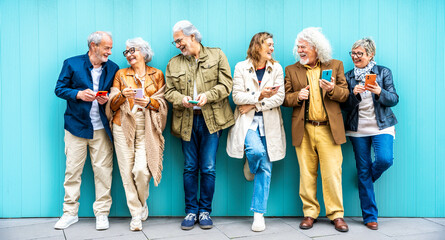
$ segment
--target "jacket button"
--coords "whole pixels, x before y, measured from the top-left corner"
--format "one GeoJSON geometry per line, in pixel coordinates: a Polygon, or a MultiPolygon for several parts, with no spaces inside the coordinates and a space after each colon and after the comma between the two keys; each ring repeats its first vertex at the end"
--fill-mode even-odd
{"type": "Polygon", "coordinates": [[[252,92],[252,95],[256,94],[254,93],[256,92],[252,92]]]}
{"type": "Polygon", "coordinates": [[[263,101],[262,103],[263,107],[265,104],[263,101]]]}
{"type": "Polygon", "coordinates": [[[190,83],[191,81],[189,78],[188,82],[190,83]]]}
{"type": "Polygon", "coordinates": [[[251,90],[249,89],[248,87],[246,90],[247,92],[251,90]]]}

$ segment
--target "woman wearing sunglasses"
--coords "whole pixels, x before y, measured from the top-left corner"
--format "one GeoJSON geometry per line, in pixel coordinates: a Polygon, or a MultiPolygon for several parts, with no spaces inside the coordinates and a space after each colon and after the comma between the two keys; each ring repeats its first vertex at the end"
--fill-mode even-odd
{"type": "Polygon", "coordinates": [[[147,201],[149,193],[149,182],[152,177],[156,187],[161,180],[164,143],[162,132],[165,127],[167,116],[167,104],[164,98],[165,82],[163,72],[146,64],[151,61],[153,53],[149,44],[141,38],[126,40],[126,49],[123,53],[131,67],[120,70],[116,73],[110,95],[111,100],[109,105],[114,115],[112,119],[112,129],[119,168],[123,183],[128,207],[132,217],[130,224],[130,231],[142,231],[142,222],[148,218],[148,210],[147,201]]]}
{"type": "Polygon", "coordinates": [[[374,57],[376,53],[376,47],[374,41],[369,38],[364,38],[355,42],[350,53],[352,60],[354,64],[354,68],[345,74],[350,93],[348,100],[342,104],[342,109],[347,112],[347,116],[345,124],[346,134],[349,138],[352,144],[355,155],[358,179],[359,195],[364,223],[369,229],[378,230],[378,225],[377,221],[378,213],[374,190],[374,183],[393,163],[393,145],[395,134],[395,129],[394,125],[397,124],[397,120],[391,109],[398,103],[399,99],[395,89],[391,71],[390,69],[376,64],[374,57]],[[371,158],[371,146],[373,147],[375,158],[373,162],[371,158]]]}
{"type": "Polygon", "coordinates": [[[254,212],[254,220],[251,229],[256,232],[266,230],[264,216],[266,212],[272,171],[272,162],[283,159],[285,155],[285,135],[280,107],[283,103],[285,94],[284,87],[283,71],[281,65],[273,59],[274,45],[273,36],[266,32],[261,32],[254,35],[247,51],[247,60],[237,63],[234,74],[232,98],[237,107],[235,111],[235,125],[229,130],[227,145],[227,152],[230,157],[241,158],[246,154],[248,168],[251,173],[246,174],[249,170],[245,171],[246,177],[253,173],[254,187],[250,210],[254,212]]]}

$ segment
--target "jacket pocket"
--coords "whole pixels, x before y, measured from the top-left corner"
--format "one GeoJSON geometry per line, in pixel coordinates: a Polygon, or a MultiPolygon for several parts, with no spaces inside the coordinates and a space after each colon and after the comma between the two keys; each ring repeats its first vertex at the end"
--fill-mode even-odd
{"type": "Polygon", "coordinates": [[[225,98],[225,100],[213,103],[214,104],[211,104],[214,116],[215,121],[217,125],[221,126],[226,124],[227,123],[230,116],[233,115],[232,111],[229,105],[224,103],[226,102],[226,100],[225,98]]]}
{"type": "Polygon", "coordinates": [[[173,114],[172,125],[172,129],[171,129],[174,134],[179,135],[180,135],[181,131],[182,123],[182,119],[183,111],[175,111],[174,109],[173,114]]]}
{"type": "Polygon", "coordinates": [[[186,87],[186,75],[185,71],[181,72],[171,72],[169,77],[172,79],[173,85],[174,85],[176,89],[185,89],[186,87]]]}
{"type": "Polygon", "coordinates": [[[213,62],[203,63],[201,66],[201,70],[203,79],[207,86],[207,83],[215,81],[218,77],[218,68],[217,61],[211,61],[213,62]]]}

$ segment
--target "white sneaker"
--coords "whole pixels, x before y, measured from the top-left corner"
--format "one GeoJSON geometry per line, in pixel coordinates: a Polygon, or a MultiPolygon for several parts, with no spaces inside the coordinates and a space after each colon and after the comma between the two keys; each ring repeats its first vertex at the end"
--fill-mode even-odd
{"type": "Polygon", "coordinates": [[[99,215],[97,216],[96,217],[96,230],[105,230],[109,228],[109,223],[107,215],[99,215]]]}
{"type": "Polygon", "coordinates": [[[72,215],[66,214],[64,213],[60,219],[57,222],[54,226],[55,229],[63,229],[67,228],[71,225],[77,222],[78,222],[78,216],[76,215],[72,215]]]}
{"type": "Polygon", "coordinates": [[[130,223],[130,230],[133,231],[141,231],[142,229],[142,222],[140,217],[133,217],[130,223]]]}
{"type": "Polygon", "coordinates": [[[254,212],[254,220],[252,226],[252,231],[256,232],[260,232],[265,230],[266,226],[265,227],[265,222],[264,218],[263,213],[260,213],[254,212]]]}
{"type": "Polygon", "coordinates": [[[148,206],[146,203],[142,210],[141,215],[141,220],[144,221],[148,218],[149,211],[148,210],[148,206]]]}

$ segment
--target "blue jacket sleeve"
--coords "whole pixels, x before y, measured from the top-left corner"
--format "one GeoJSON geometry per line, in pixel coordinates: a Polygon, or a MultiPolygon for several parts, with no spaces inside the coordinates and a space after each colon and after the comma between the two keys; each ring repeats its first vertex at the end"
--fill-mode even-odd
{"type": "Polygon", "coordinates": [[[361,102],[361,98],[360,94],[355,95],[353,92],[353,90],[351,82],[352,80],[348,74],[345,74],[346,78],[346,82],[348,83],[349,95],[347,100],[345,101],[347,102],[340,103],[341,108],[343,111],[350,112],[356,108],[359,104],[361,102]]]}
{"type": "Polygon", "coordinates": [[[56,85],[55,92],[56,96],[69,101],[77,101],[76,97],[78,93],[78,90],[72,88],[72,83],[73,71],[70,65],[67,60],[65,60],[60,74],[56,85]]]}
{"type": "Polygon", "coordinates": [[[396,92],[396,90],[394,86],[392,74],[391,70],[387,68],[383,68],[382,71],[383,82],[383,86],[379,86],[381,87],[381,92],[379,97],[377,98],[376,96],[376,100],[381,104],[387,107],[391,107],[396,106],[399,100],[399,97],[396,92]]]}

